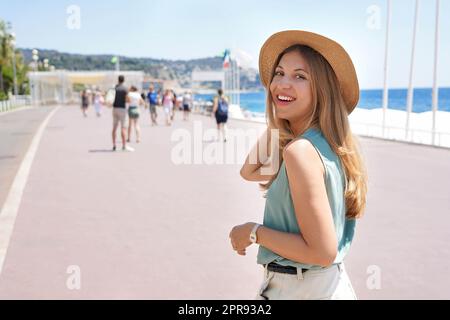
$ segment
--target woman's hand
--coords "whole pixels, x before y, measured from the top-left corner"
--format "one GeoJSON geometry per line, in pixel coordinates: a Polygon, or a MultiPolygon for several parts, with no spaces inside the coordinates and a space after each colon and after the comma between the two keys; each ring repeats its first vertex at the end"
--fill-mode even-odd
{"type": "Polygon", "coordinates": [[[229,236],[231,240],[231,244],[234,250],[240,255],[244,255],[246,254],[246,250],[245,249],[253,243],[250,240],[250,235],[251,231],[255,225],[255,223],[250,222],[245,224],[236,226],[232,229],[229,236]]]}

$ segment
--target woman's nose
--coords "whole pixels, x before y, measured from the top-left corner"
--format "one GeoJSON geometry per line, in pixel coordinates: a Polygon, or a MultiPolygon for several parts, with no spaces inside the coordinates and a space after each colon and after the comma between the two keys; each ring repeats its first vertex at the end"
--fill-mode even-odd
{"type": "Polygon", "coordinates": [[[291,81],[287,78],[289,77],[283,77],[283,78],[279,80],[278,85],[279,88],[282,89],[287,89],[291,87],[292,86],[291,81]]]}

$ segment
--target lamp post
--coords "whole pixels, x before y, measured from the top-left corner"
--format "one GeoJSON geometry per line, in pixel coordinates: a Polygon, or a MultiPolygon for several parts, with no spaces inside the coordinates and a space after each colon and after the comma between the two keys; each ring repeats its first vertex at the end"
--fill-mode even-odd
{"type": "Polygon", "coordinates": [[[37,82],[36,77],[37,77],[36,73],[38,68],[38,64],[39,56],[38,57],[39,52],[37,49],[33,49],[32,52],[32,60],[34,61],[33,65],[34,69],[33,80],[33,92],[32,90],[33,101],[35,105],[38,105],[37,100],[37,82]]]}
{"type": "Polygon", "coordinates": [[[414,18],[413,33],[412,46],[411,55],[410,68],[409,83],[407,97],[407,108],[406,121],[405,136],[405,140],[408,140],[410,128],[410,115],[413,110],[413,95],[414,91],[413,86],[414,62],[415,56],[415,47],[417,30],[417,26],[419,7],[419,0],[415,0],[415,9],[414,18]]]}
{"type": "Polygon", "coordinates": [[[34,62],[34,70],[35,72],[39,70],[37,70],[38,65],[39,55],[38,56],[39,52],[37,49],[33,49],[32,52],[32,59],[34,62]]]}
{"type": "Polygon", "coordinates": [[[435,30],[435,39],[434,62],[433,82],[432,97],[432,145],[435,145],[436,141],[435,142],[436,130],[436,115],[438,108],[438,80],[437,76],[438,70],[438,63],[439,41],[439,0],[436,0],[436,7],[435,30]]]}

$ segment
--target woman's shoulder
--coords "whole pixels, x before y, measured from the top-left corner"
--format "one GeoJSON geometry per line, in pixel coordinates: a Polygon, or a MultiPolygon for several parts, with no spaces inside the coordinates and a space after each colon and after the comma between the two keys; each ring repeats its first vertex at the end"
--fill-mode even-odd
{"type": "Polygon", "coordinates": [[[300,137],[294,140],[287,144],[283,150],[283,158],[285,162],[286,167],[292,167],[305,172],[312,170],[319,170],[324,174],[324,167],[321,159],[316,149],[313,145],[308,139],[300,137]]]}

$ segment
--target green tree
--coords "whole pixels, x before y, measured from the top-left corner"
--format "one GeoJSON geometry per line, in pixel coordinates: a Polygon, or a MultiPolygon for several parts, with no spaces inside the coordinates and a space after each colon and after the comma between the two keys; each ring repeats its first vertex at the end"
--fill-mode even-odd
{"type": "Polygon", "coordinates": [[[13,91],[14,84],[13,65],[13,55],[15,56],[16,72],[16,79],[19,91],[18,94],[26,94],[29,90],[27,86],[28,81],[27,78],[27,74],[28,68],[24,62],[24,60],[21,51],[14,49],[12,43],[14,39],[12,34],[10,32],[10,28],[4,21],[0,19],[0,91],[4,100],[7,96],[7,92],[13,91]]]}

